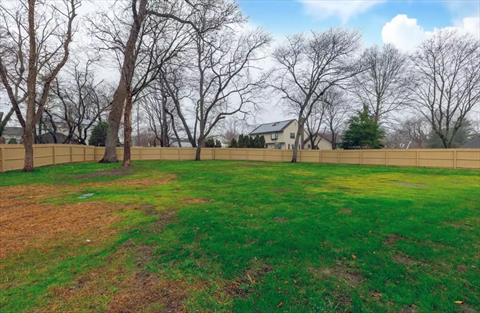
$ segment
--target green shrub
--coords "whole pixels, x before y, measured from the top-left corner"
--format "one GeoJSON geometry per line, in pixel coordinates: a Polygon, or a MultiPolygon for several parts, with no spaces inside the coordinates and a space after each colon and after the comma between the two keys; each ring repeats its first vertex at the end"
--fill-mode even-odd
{"type": "Polygon", "coordinates": [[[105,146],[106,138],[107,137],[108,123],[104,122],[100,122],[93,128],[89,141],[89,145],[96,146],[105,146]]]}

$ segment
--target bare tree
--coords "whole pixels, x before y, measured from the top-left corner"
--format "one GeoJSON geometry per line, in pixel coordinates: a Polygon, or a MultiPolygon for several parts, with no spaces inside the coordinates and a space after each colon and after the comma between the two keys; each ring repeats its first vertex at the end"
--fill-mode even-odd
{"type": "Polygon", "coordinates": [[[428,121],[424,117],[420,116],[420,117],[413,116],[408,118],[403,121],[388,135],[387,140],[387,146],[394,148],[408,149],[411,148],[426,148],[429,138],[430,129],[428,121]]]}
{"type": "Polygon", "coordinates": [[[142,101],[143,107],[147,117],[149,130],[153,133],[155,139],[153,143],[155,145],[159,144],[162,147],[170,147],[170,138],[174,137],[181,148],[181,140],[179,134],[175,112],[175,107],[172,102],[171,98],[168,97],[166,92],[161,92],[158,88],[154,92],[150,93],[148,96],[144,97],[142,101]]]}
{"type": "Polygon", "coordinates": [[[305,121],[306,131],[310,145],[311,149],[315,150],[318,149],[318,145],[320,141],[320,134],[321,128],[324,122],[325,110],[325,105],[323,104],[321,105],[317,105],[313,107],[310,115],[305,121]]]}
{"type": "Polygon", "coordinates": [[[55,142],[58,142],[57,135],[57,130],[58,126],[65,129],[67,134],[62,143],[75,143],[86,144],[90,129],[98,122],[102,120],[102,116],[109,107],[110,87],[102,80],[98,81],[95,77],[93,68],[95,60],[88,59],[83,66],[78,62],[74,63],[68,73],[68,74],[56,79],[55,85],[52,91],[53,95],[52,100],[49,105],[45,108],[45,117],[49,122],[50,127],[50,132],[55,142]]]}
{"type": "Polygon", "coordinates": [[[161,81],[176,108],[176,113],[192,146],[196,147],[196,159],[200,161],[201,149],[205,144],[206,139],[220,122],[231,116],[248,113],[255,108],[256,101],[266,83],[266,75],[262,74],[255,66],[262,58],[261,50],[269,44],[270,38],[260,30],[247,32],[242,29],[244,21],[240,14],[237,6],[232,6],[231,2],[225,2],[224,6],[202,7],[194,17],[195,27],[191,48],[178,65],[166,66],[162,72],[161,81]],[[212,24],[217,26],[212,28],[212,24]],[[190,119],[188,113],[192,115],[190,119]]]}
{"type": "Polygon", "coordinates": [[[11,104],[24,131],[23,138],[25,152],[24,171],[33,171],[33,147],[35,126],[41,118],[50,93],[51,86],[60,71],[67,62],[70,52],[69,48],[73,38],[74,28],[73,23],[77,15],[77,10],[80,4],[80,0],[64,0],[61,5],[57,2],[47,3],[34,0],[22,0],[17,7],[13,8],[4,6],[0,7],[0,14],[9,25],[17,25],[5,40],[11,41],[10,45],[18,56],[18,60],[22,65],[11,70],[8,67],[4,55],[0,54],[0,77],[9,97],[11,104]],[[20,104],[22,99],[26,99],[26,111],[24,116],[20,104]],[[22,89],[23,95],[16,94],[16,85],[18,81],[24,82],[19,84],[18,90],[22,89]],[[25,66],[28,70],[25,78],[25,66]],[[14,71],[18,68],[19,72],[14,71]]]}
{"type": "Polygon", "coordinates": [[[99,25],[92,23],[93,30],[101,40],[104,35],[108,35],[104,43],[109,47],[109,43],[113,43],[113,49],[117,52],[117,56],[121,63],[120,79],[112,99],[110,111],[108,119],[108,127],[105,152],[101,162],[108,163],[117,161],[116,152],[116,147],[118,143],[118,134],[124,109],[125,103],[131,103],[132,99],[132,83],[137,57],[137,42],[147,16],[147,10],[148,0],[131,0],[130,7],[132,21],[130,22],[128,38],[124,44],[121,32],[118,28],[112,27],[108,32],[108,27],[112,25],[116,25],[116,23],[111,23],[105,25],[99,25]]]}
{"type": "Polygon", "coordinates": [[[0,139],[7,124],[10,120],[14,112],[13,108],[12,108],[5,114],[4,112],[0,112],[0,139]]]}
{"type": "Polygon", "coordinates": [[[292,158],[292,163],[297,161],[298,150],[301,146],[301,139],[304,133],[305,122],[310,116],[315,107],[322,105],[322,98],[329,89],[353,77],[360,71],[358,67],[352,63],[352,59],[359,46],[359,34],[339,29],[331,29],[322,33],[312,33],[310,37],[302,35],[296,35],[288,38],[288,42],[274,51],[274,56],[278,68],[276,78],[273,85],[274,89],[281,93],[284,101],[296,112],[299,126],[296,135],[292,158]]]}
{"type": "Polygon", "coordinates": [[[413,107],[428,120],[432,128],[433,132],[437,134],[445,148],[450,148],[457,133],[465,122],[468,114],[480,103],[480,42],[471,37],[452,31],[438,31],[431,38],[423,42],[413,57],[415,76],[414,83],[410,90],[412,95],[411,100],[413,107]]]}
{"type": "Polygon", "coordinates": [[[332,149],[337,149],[339,140],[339,136],[345,125],[348,119],[349,114],[352,110],[348,105],[348,101],[344,93],[340,90],[333,88],[326,92],[322,98],[324,104],[324,108],[325,112],[324,115],[325,125],[330,135],[330,140],[332,145],[332,149]]]}
{"type": "Polygon", "coordinates": [[[393,45],[385,45],[381,48],[375,46],[368,49],[362,55],[361,60],[364,64],[366,70],[355,77],[353,89],[355,94],[363,106],[367,107],[370,113],[378,124],[390,113],[399,110],[406,105],[408,98],[408,80],[406,75],[407,65],[407,57],[399,52],[393,45]]]}
{"type": "Polygon", "coordinates": [[[210,38],[208,42],[197,38],[196,45],[196,65],[198,69],[194,75],[196,91],[194,100],[196,104],[195,108],[198,125],[196,160],[200,160],[201,151],[206,139],[219,122],[227,117],[241,113],[248,114],[249,106],[254,106],[256,98],[265,85],[266,76],[262,75],[254,77],[252,71],[254,65],[261,57],[258,52],[270,42],[269,37],[260,30],[236,37],[232,32],[226,31],[222,34],[214,34],[215,38],[210,38]]]}
{"type": "MultiPolygon", "coordinates": [[[[127,139],[130,132],[131,134],[131,105],[133,102],[133,91],[132,80],[134,75],[138,53],[137,49],[141,33],[142,28],[147,20],[152,17],[162,20],[172,20],[179,23],[195,26],[188,18],[201,7],[207,7],[211,5],[216,5],[217,1],[210,0],[206,1],[194,0],[159,1],[137,0],[131,0],[131,12],[132,22],[128,25],[129,31],[128,38],[124,46],[121,33],[121,27],[112,27],[113,34],[109,31],[105,31],[105,28],[93,26],[101,34],[108,34],[109,42],[115,46],[118,58],[122,60],[120,80],[112,101],[111,109],[108,121],[109,125],[107,136],[105,154],[100,162],[116,162],[116,148],[118,139],[118,133],[125,106],[127,106],[126,115],[127,125],[126,123],[127,139]]],[[[128,147],[127,148],[127,156],[124,160],[124,166],[128,166],[129,162],[128,147]]],[[[115,26],[115,18],[110,20],[115,26]]],[[[131,144],[128,140],[127,146],[131,144]]]]}
{"type": "MultiPolygon", "coordinates": [[[[137,44],[137,57],[132,85],[132,96],[127,98],[124,111],[124,150],[123,167],[129,167],[131,160],[131,143],[132,123],[131,119],[133,103],[138,101],[153,91],[154,95],[156,86],[151,87],[156,81],[164,64],[177,57],[189,43],[191,38],[186,28],[184,23],[178,23],[172,19],[164,19],[159,21],[154,18],[150,18],[145,24],[137,44]]],[[[168,144],[168,136],[162,139],[163,144],[168,144]]],[[[161,98],[166,98],[163,94],[161,98]]],[[[167,114],[168,110],[163,113],[167,114]]],[[[164,135],[168,132],[163,132],[164,135]]]]}
{"type": "Polygon", "coordinates": [[[26,70],[24,52],[26,41],[24,28],[25,16],[21,15],[18,8],[10,8],[0,4],[0,76],[2,84],[2,92],[6,92],[11,103],[16,103],[16,106],[11,105],[7,112],[0,112],[0,138],[6,126],[15,112],[15,107],[20,107],[26,98],[26,87],[25,72],[26,70]],[[10,88],[10,92],[6,89],[5,80],[10,88]]]}

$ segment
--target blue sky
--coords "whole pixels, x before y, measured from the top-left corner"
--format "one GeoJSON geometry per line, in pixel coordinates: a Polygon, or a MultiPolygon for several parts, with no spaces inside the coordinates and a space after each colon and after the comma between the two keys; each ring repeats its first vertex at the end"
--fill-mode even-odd
{"type": "MultiPolygon", "coordinates": [[[[462,24],[462,19],[468,17],[480,21],[480,0],[446,0],[442,1],[428,0],[342,0],[338,1],[314,0],[238,0],[242,11],[248,16],[251,23],[261,27],[277,36],[313,30],[323,30],[330,27],[341,26],[351,28],[360,31],[366,45],[383,43],[382,30],[384,26],[398,15],[403,14],[410,19],[416,19],[416,23],[426,32],[441,28],[454,26],[462,24]]],[[[478,28],[476,22],[473,29],[478,28]]]]}

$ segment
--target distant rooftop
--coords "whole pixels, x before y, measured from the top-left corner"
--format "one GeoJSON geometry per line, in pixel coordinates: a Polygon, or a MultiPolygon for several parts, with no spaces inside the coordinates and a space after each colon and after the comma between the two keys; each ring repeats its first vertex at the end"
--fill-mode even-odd
{"type": "Polygon", "coordinates": [[[4,136],[15,137],[21,137],[23,134],[23,128],[21,127],[5,127],[4,132],[3,130],[3,134],[4,136]]]}
{"type": "Polygon", "coordinates": [[[270,133],[274,133],[283,131],[288,125],[294,121],[296,120],[294,119],[289,119],[291,120],[287,120],[269,123],[262,124],[256,127],[250,134],[250,135],[254,135],[270,133]]]}

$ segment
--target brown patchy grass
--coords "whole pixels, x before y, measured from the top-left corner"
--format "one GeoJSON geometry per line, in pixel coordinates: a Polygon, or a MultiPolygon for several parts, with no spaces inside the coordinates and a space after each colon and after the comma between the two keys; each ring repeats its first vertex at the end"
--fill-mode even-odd
{"type": "Polygon", "coordinates": [[[209,199],[199,198],[187,198],[189,199],[185,199],[183,202],[187,204],[199,204],[211,202],[210,201],[209,199]]]}
{"type": "Polygon", "coordinates": [[[338,212],[338,214],[343,215],[350,215],[352,214],[352,210],[349,208],[341,208],[338,212]]]}
{"type": "Polygon", "coordinates": [[[384,241],[384,244],[390,246],[395,245],[398,241],[406,239],[404,237],[396,234],[389,234],[384,241]]]}
{"type": "Polygon", "coordinates": [[[84,179],[100,177],[124,176],[126,176],[132,173],[133,172],[132,168],[128,168],[120,167],[121,168],[116,168],[109,170],[103,170],[81,175],[79,175],[75,178],[81,179],[84,179]]]}
{"type": "Polygon", "coordinates": [[[0,258],[4,258],[13,253],[19,253],[28,247],[43,248],[49,247],[47,243],[54,239],[72,237],[79,237],[88,233],[95,236],[94,240],[99,241],[113,234],[114,230],[109,227],[120,218],[112,213],[116,210],[121,209],[121,207],[106,203],[96,202],[72,203],[60,205],[45,203],[48,198],[57,196],[73,191],[69,188],[57,188],[49,186],[35,185],[36,186],[13,187],[1,188],[0,193],[0,247],[0,258]]]}
{"type": "Polygon", "coordinates": [[[335,265],[336,266],[321,269],[311,268],[310,271],[314,276],[320,278],[318,279],[323,279],[333,277],[343,282],[349,286],[354,288],[359,286],[364,280],[364,279],[360,273],[350,267],[339,264],[335,265]]]}
{"type": "Polygon", "coordinates": [[[187,296],[187,287],[185,283],[177,281],[169,281],[161,280],[152,274],[148,274],[143,272],[139,272],[122,282],[119,292],[114,295],[105,312],[112,313],[159,312],[185,312],[183,302],[187,296]]]}
{"type": "Polygon", "coordinates": [[[245,298],[254,290],[254,286],[260,281],[263,276],[272,271],[272,267],[266,264],[260,263],[256,263],[252,264],[251,268],[244,272],[242,276],[238,277],[234,280],[226,285],[225,290],[227,294],[234,297],[238,297],[245,298]]]}
{"type": "Polygon", "coordinates": [[[150,186],[168,183],[176,177],[171,175],[157,179],[138,179],[100,183],[87,183],[76,185],[61,186],[39,185],[30,185],[7,187],[0,188],[0,259],[23,251],[28,248],[48,249],[51,244],[60,239],[65,240],[74,238],[82,238],[82,245],[87,239],[91,239],[92,243],[102,241],[112,236],[116,231],[110,226],[119,221],[121,217],[113,213],[127,208],[123,205],[96,201],[75,203],[53,204],[46,201],[51,198],[60,198],[66,195],[78,193],[85,188],[117,187],[122,188],[144,188],[150,186]],[[83,238],[87,235],[93,238],[83,238]]]}
{"type": "Polygon", "coordinates": [[[69,312],[73,313],[97,310],[101,308],[108,313],[165,312],[185,312],[184,301],[188,295],[188,291],[195,287],[182,281],[164,280],[154,274],[144,271],[145,264],[150,261],[152,255],[151,246],[135,246],[131,241],[109,258],[107,264],[84,274],[67,286],[58,287],[51,289],[53,301],[39,311],[43,313],[69,312]],[[127,269],[125,260],[133,254],[136,258],[134,269],[127,269]]]}

